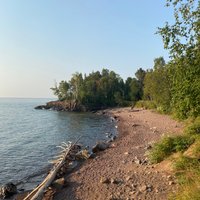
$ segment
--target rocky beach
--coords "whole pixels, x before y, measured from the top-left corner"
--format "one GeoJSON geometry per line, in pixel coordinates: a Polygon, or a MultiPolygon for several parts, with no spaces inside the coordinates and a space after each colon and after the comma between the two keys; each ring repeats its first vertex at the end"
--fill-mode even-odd
{"type": "Polygon", "coordinates": [[[167,135],[177,134],[181,133],[183,126],[182,124],[165,115],[161,115],[149,110],[125,108],[118,108],[106,110],[103,112],[111,115],[117,120],[119,136],[115,141],[111,143],[110,147],[103,152],[99,152],[95,158],[89,159],[71,173],[64,177],[65,183],[54,195],[49,194],[45,199],[63,200],[67,199],[74,200],[104,200],[125,199],[123,200],[142,199],[163,200],[168,198],[168,196],[177,190],[177,186],[176,181],[169,163],[163,162],[159,164],[155,165],[150,164],[147,157],[147,151],[152,148],[153,143],[159,140],[162,136],[167,135]]]}
{"type": "MultiPolygon", "coordinates": [[[[69,174],[65,175],[55,192],[54,190],[49,190],[43,199],[47,200],[51,199],[58,200],[109,200],[120,199],[127,200],[138,199],[167,200],[169,195],[176,191],[178,186],[171,167],[170,164],[165,161],[158,164],[151,164],[147,158],[147,154],[152,145],[162,137],[168,135],[180,134],[182,130],[183,126],[180,122],[175,121],[168,116],[159,114],[149,110],[125,108],[116,108],[105,110],[102,113],[113,116],[117,121],[117,127],[119,134],[116,140],[114,140],[106,150],[97,153],[95,158],[88,159],[76,168],[69,174]]],[[[24,198],[24,195],[17,195],[16,199],[20,200],[24,198]]]]}

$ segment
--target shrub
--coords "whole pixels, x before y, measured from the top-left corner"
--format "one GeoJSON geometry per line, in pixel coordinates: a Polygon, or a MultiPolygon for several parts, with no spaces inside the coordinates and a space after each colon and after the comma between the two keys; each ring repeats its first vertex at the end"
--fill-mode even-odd
{"type": "Polygon", "coordinates": [[[139,108],[152,109],[156,109],[156,105],[154,101],[149,101],[139,100],[141,101],[137,101],[135,107],[139,108]]]}
{"type": "Polygon", "coordinates": [[[166,137],[164,138],[159,142],[155,144],[153,148],[150,152],[149,157],[151,162],[154,163],[158,163],[160,162],[170,155],[174,152],[184,151],[185,150],[194,142],[194,138],[191,137],[186,135],[182,135],[180,136],[170,137],[166,137]]]}
{"type": "Polygon", "coordinates": [[[173,149],[173,138],[171,137],[166,137],[164,138],[160,141],[161,142],[155,144],[153,148],[150,152],[149,157],[151,162],[154,163],[158,163],[160,162],[170,155],[173,149]]]}
{"type": "Polygon", "coordinates": [[[199,166],[200,168],[200,162],[197,158],[193,158],[182,156],[176,160],[174,164],[174,165],[175,170],[183,170],[192,171],[196,169],[200,169],[199,166]]]}
{"type": "Polygon", "coordinates": [[[194,122],[185,129],[185,131],[186,133],[191,135],[194,134],[200,134],[200,117],[197,117],[194,122]]]}
{"type": "Polygon", "coordinates": [[[183,151],[187,149],[193,142],[194,144],[195,139],[194,138],[187,135],[182,135],[174,137],[173,146],[174,144],[174,152],[183,151]]]}

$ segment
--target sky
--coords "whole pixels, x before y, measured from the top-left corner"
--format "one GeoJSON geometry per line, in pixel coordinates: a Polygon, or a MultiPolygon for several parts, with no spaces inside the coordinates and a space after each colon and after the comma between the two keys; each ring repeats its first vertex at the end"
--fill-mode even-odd
{"type": "Polygon", "coordinates": [[[113,70],[124,79],[128,77],[134,77],[135,72],[141,67],[144,69],[153,68],[153,59],[162,56],[168,61],[168,52],[163,49],[162,37],[155,34],[157,27],[163,27],[166,21],[172,22],[173,18],[172,10],[165,7],[165,1],[157,0],[51,0],[8,0],[0,0],[0,97],[29,97],[33,98],[48,97],[53,97],[50,87],[54,86],[55,81],[69,80],[72,74],[76,72],[88,73],[105,68],[113,70]]]}

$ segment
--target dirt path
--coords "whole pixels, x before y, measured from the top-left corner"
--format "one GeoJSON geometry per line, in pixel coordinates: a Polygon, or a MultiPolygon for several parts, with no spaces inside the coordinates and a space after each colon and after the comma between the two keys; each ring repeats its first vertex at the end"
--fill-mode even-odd
{"type": "Polygon", "coordinates": [[[56,194],[54,198],[56,200],[110,200],[119,199],[123,200],[142,199],[162,200],[167,199],[168,194],[176,190],[176,184],[173,177],[165,167],[162,168],[158,165],[149,165],[146,161],[145,153],[149,147],[149,144],[156,141],[164,134],[172,134],[172,132],[180,132],[182,128],[181,124],[164,115],[160,115],[147,110],[132,110],[129,108],[123,108],[110,110],[108,111],[118,118],[118,123],[119,137],[112,143],[112,147],[101,153],[94,159],[89,159],[82,165],[80,169],[71,174],[67,178],[69,181],[69,185],[56,194]]]}

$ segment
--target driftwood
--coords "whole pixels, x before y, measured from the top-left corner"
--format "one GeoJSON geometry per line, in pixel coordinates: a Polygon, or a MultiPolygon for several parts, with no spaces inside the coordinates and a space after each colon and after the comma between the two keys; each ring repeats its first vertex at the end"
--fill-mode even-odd
{"type": "Polygon", "coordinates": [[[63,165],[67,163],[65,162],[71,162],[67,159],[70,157],[73,157],[77,152],[77,143],[80,138],[74,143],[70,143],[68,144],[64,143],[63,142],[61,146],[59,146],[62,150],[58,156],[56,157],[57,159],[51,162],[54,163],[54,167],[53,168],[41,184],[37,186],[34,190],[25,197],[24,200],[41,200],[46,190],[52,183],[55,179],[57,174],[63,165]]]}

